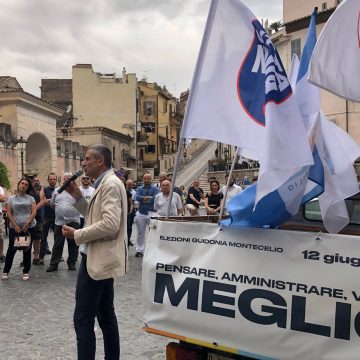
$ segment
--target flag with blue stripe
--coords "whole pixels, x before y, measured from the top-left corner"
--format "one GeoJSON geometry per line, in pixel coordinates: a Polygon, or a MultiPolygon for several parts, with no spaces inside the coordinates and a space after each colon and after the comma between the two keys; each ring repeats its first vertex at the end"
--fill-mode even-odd
{"type": "Polygon", "coordinates": [[[316,25],[317,7],[311,15],[309,27],[299,67],[296,84],[294,91],[303,120],[308,133],[309,140],[312,146],[313,151],[314,165],[310,167],[308,180],[302,202],[303,204],[320,195],[324,190],[324,171],[322,162],[318,151],[317,144],[322,143],[322,138],[320,122],[320,89],[308,82],[311,57],[316,44],[316,25]]]}
{"type": "Polygon", "coordinates": [[[289,219],[298,212],[300,205],[320,195],[324,189],[324,170],[316,144],[321,139],[319,126],[320,98],[319,89],[308,83],[307,78],[312,51],[316,43],[316,10],[312,15],[308,32],[296,79],[295,93],[302,119],[307,130],[307,134],[312,148],[312,152],[314,160],[314,165],[303,167],[292,175],[278,188],[256,202],[255,199],[258,184],[255,184],[245,190],[226,204],[230,217],[229,219],[222,221],[222,225],[235,227],[240,226],[253,226],[258,227],[265,226],[276,227],[289,219]]]}

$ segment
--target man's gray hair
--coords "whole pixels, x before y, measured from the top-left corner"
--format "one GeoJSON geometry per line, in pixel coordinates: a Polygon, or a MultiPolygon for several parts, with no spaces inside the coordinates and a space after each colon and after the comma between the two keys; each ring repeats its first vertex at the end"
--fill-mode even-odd
{"type": "Polygon", "coordinates": [[[70,178],[73,174],[71,172],[67,172],[63,174],[63,178],[66,177],[70,178]]]}
{"type": "Polygon", "coordinates": [[[92,149],[94,152],[94,156],[97,160],[101,155],[104,159],[104,163],[106,167],[106,168],[110,169],[112,166],[112,156],[111,152],[109,148],[102,144],[96,144],[92,146],[87,149],[92,149]]]}

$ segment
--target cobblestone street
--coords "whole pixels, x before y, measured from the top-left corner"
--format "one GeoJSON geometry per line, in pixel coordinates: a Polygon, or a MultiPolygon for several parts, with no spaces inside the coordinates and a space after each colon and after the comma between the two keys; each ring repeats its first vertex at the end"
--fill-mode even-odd
{"type": "MultiPolygon", "coordinates": [[[[15,257],[9,280],[0,282],[0,322],[1,326],[0,339],[0,360],[28,360],[32,359],[41,360],[57,359],[61,360],[76,359],[76,342],[72,319],[74,306],[74,295],[77,272],[68,270],[66,262],[67,250],[67,244],[64,248],[65,262],[61,263],[58,272],[46,273],[45,269],[49,263],[51,254],[45,257],[45,266],[32,266],[30,273],[30,281],[26,282],[22,281],[22,269],[19,265],[22,260],[22,255],[19,251],[15,257]]],[[[130,270],[126,277],[115,279],[115,306],[118,318],[121,338],[121,360],[165,359],[165,346],[171,340],[154,335],[147,334],[142,328],[141,277],[142,258],[134,258],[135,250],[131,246],[130,251],[130,270]]],[[[104,359],[101,331],[96,322],[97,352],[97,359],[104,359]]],[[[7,250],[7,239],[3,250],[7,250]]],[[[52,246],[52,238],[50,238],[50,249],[52,246]]]]}

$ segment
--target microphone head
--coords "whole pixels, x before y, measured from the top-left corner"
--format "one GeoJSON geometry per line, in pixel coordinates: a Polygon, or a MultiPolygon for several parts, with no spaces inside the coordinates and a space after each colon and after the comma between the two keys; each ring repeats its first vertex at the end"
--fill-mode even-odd
{"type": "Polygon", "coordinates": [[[81,169],[77,169],[79,170],[76,170],[74,174],[78,177],[82,175],[83,174],[83,170],[81,169]]]}

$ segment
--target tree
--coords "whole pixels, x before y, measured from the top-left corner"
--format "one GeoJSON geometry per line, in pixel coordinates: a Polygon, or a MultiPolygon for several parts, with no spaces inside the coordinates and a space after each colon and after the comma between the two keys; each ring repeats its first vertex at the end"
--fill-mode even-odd
{"type": "Polygon", "coordinates": [[[279,21],[281,20],[274,22],[269,25],[269,29],[274,30],[276,33],[281,27],[282,29],[283,25],[281,21],[279,21]]]}
{"type": "Polygon", "coordinates": [[[8,170],[6,166],[1,162],[0,163],[0,186],[4,187],[9,190],[11,187],[10,180],[9,182],[8,170]]]}

